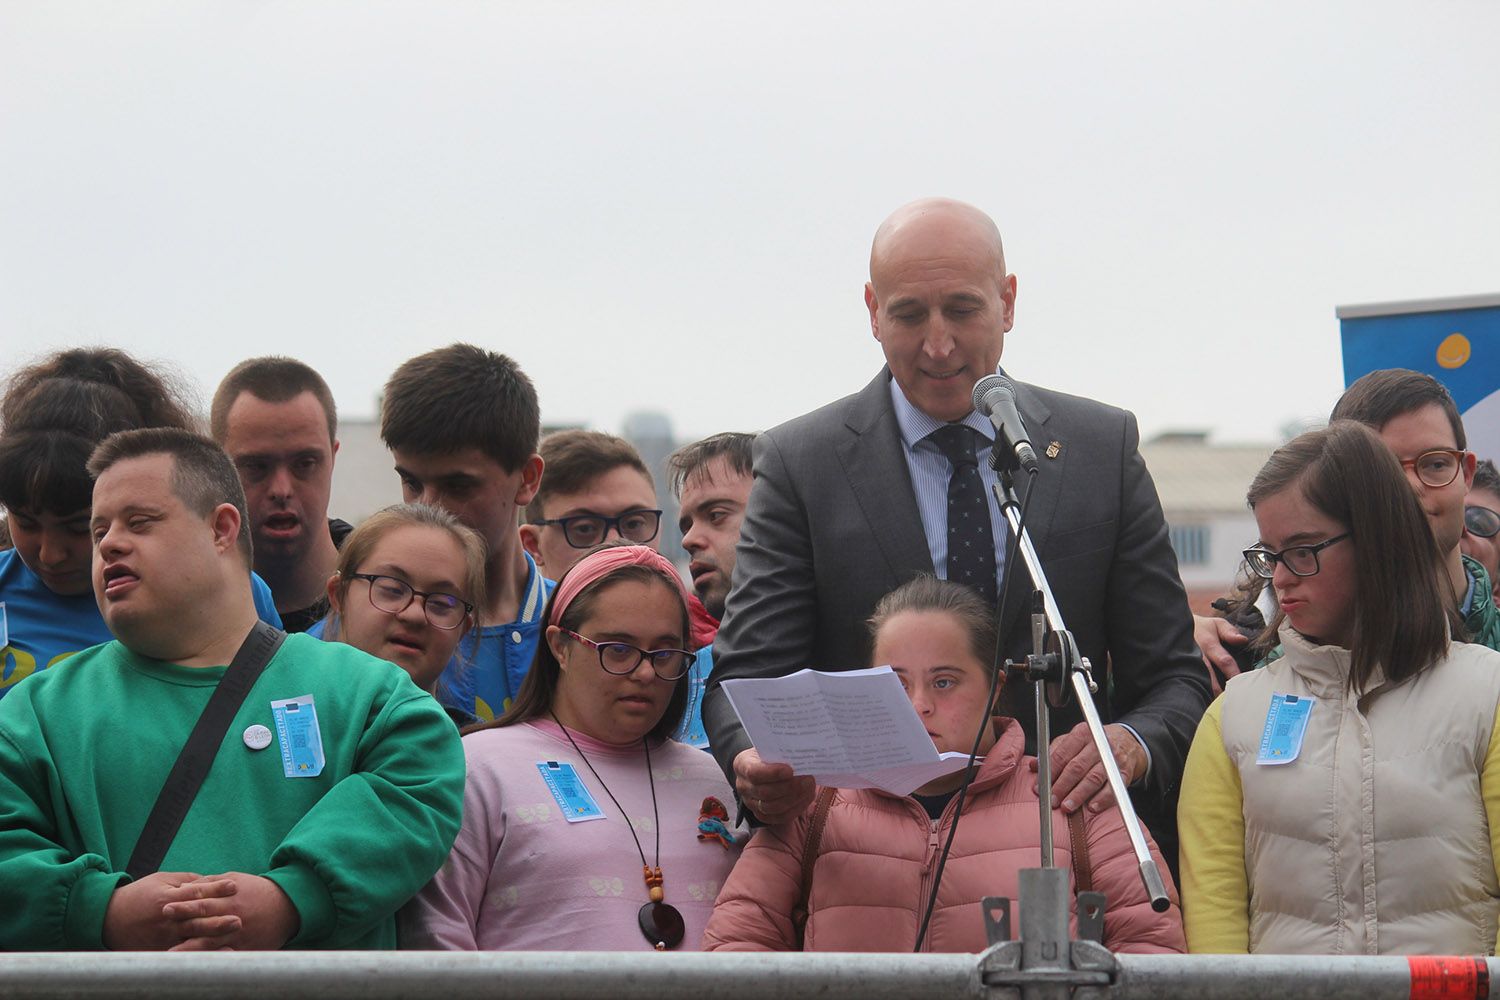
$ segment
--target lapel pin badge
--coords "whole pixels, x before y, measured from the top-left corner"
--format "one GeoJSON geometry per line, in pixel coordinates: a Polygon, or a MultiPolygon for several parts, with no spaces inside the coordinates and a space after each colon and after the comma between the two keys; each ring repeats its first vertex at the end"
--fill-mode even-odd
{"type": "Polygon", "coordinates": [[[1050,442],[1044,453],[1048,459],[1056,459],[1060,454],[1062,447],[1059,441],[1054,440],[1050,442]]]}

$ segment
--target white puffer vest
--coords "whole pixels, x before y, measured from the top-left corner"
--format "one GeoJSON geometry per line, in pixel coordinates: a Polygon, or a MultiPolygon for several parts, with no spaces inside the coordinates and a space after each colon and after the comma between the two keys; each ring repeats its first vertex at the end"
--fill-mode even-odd
{"type": "Polygon", "coordinates": [[[1412,953],[1491,954],[1495,945],[1500,896],[1480,782],[1500,697],[1500,653],[1478,645],[1453,643],[1445,659],[1405,683],[1390,685],[1376,677],[1362,711],[1359,698],[1346,689],[1351,654],[1343,648],[1313,645],[1286,625],[1280,633],[1285,655],[1265,668],[1232,678],[1224,694],[1221,735],[1242,783],[1252,952],[1350,954],[1412,953]],[[1259,765],[1257,759],[1271,698],[1286,694],[1315,697],[1299,757],[1290,764],[1259,765]]]}

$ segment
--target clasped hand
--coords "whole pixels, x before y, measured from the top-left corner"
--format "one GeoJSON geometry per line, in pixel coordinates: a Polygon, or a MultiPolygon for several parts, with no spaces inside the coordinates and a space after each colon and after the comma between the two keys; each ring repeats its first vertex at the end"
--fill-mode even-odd
{"type": "Polygon", "coordinates": [[[281,948],[296,932],[300,922],[295,908],[280,887],[264,877],[235,872],[207,876],[181,872],[158,872],[115,889],[106,910],[103,937],[105,946],[113,950],[264,950],[281,948]]]}

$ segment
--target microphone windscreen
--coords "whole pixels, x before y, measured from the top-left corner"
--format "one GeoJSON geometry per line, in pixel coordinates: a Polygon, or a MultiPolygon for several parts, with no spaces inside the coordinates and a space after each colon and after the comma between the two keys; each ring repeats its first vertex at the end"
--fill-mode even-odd
{"type": "Polygon", "coordinates": [[[991,414],[994,404],[990,394],[997,391],[1007,393],[1014,399],[1014,385],[1008,377],[997,372],[983,377],[977,381],[972,391],[971,404],[975,410],[986,416],[991,414]]]}

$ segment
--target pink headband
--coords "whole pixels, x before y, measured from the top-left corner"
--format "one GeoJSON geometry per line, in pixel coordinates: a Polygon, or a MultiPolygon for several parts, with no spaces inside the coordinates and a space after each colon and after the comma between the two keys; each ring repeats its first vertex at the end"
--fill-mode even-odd
{"type": "Polygon", "coordinates": [[[673,564],[655,550],[643,545],[626,545],[606,548],[586,556],[565,573],[554,595],[549,621],[549,625],[558,625],[566,609],[583,589],[620,568],[633,565],[646,566],[660,573],[674,584],[685,602],[689,599],[686,587],[673,564]]]}

